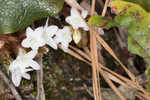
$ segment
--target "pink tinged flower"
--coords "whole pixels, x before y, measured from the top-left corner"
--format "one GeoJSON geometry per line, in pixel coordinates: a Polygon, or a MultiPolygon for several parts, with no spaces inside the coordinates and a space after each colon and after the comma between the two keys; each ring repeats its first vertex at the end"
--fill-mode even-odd
{"type": "Polygon", "coordinates": [[[54,38],[57,44],[61,44],[61,47],[64,52],[68,52],[67,51],[69,44],[72,40],[72,33],[70,29],[70,27],[66,26],[62,29],[59,29],[56,34],[55,38],[54,38]]]}
{"type": "Polygon", "coordinates": [[[12,81],[17,88],[20,84],[22,77],[26,79],[30,80],[30,76],[27,72],[34,70],[38,70],[40,69],[40,65],[35,61],[33,59],[36,55],[37,53],[38,52],[33,50],[25,54],[20,48],[19,53],[19,54],[16,59],[12,62],[11,63],[9,67],[9,71],[11,72],[12,81]]]}
{"type": "Polygon", "coordinates": [[[66,22],[70,24],[70,26],[71,24],[74,30],[75,28],[75,30],[79,28],[82,28],[86,31],[90,30],[89,29],[87,24],[86,23],[81,17],[82,16],[84,18],[87,16],[88,12],[84,10],[82,10],[81,15],[80,17],[80,15],[74,8],[71,8],[71,15],[66,18],[66,22]]]}

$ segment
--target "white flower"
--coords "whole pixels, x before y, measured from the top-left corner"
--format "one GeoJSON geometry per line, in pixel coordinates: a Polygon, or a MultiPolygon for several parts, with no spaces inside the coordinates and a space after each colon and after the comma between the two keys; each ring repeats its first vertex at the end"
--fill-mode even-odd
{"type": "Polygon", "coordinates": [[[44,27],[43,37],[45,41],[45,43],[54,49],[57,49],[57,44],[54,40],[53,38],[57,31],[58,31],[58,27],[54,25],[48,26],[48,23],[49,17],[46,22],[46,25],[44,27]]]}
{"type": "Polygon", "coordinates": [[[26,72],[34,70],[38,70],[40,69],[40,65],[35,61],[32,59],[36,56],[37,52],[38,51],[33,51],[33,50],[25,54],[20,48],[19,53],[17,57],[15,61],[14,59],[13,63],[12,61],[9,67],[9,72],[10,70],[12,78],[12,82],[13,82],[15,86],[19,86],[21,81],[22,77],[29,80],[30,79],[30,75],[26,72]]]}
{"type": "Polygon", "coordinates": [[[22,42],[22,46],[26,48],[29,48],[30,47],[34,50],[38,50],[38,48],[44,46],[46,44],[47,44],[52,47],[52,48],[57,49],[57,45],[55,41],[54,41],[52,37],[53,37],[58,29],[58,27],[54,25],[48,26],[48,20],[47,18],[46,25],[43,27],[39,27],[34,30],[32,30],[29,26],[26,30],[27,39],[26,37],[22,42]]]}
{"type": "Polygon", "coordinates": [[[22,42],[22,46],[26,48],[30,48],[30,47],[34,50],[38,50],[38,48],[44,46],[45,45],[45,41],[43,37],[42,39],[42,36],[44,29],[43,27],[39,27],[34,30],[32,30],[29,26],[26,30],[26,36],[27,36],[22,42]]]}
{"type": "Polygon", "coordinates": [[[71,33],[70,27],[66,26],[62,29],[59,29],[56,34],[56,37],[54,38],[56,42],[56,43],[60,43],[61,44],[61,48],[62,48],[64,52],[68,52],[67,51],[69,44],[72,40],[72,31],[71,33]]]}
{"type": "MultiPolygon", "coordinates": [[[[77,29],[81,27],[82,28],[86,31],[90,30],[89,29],[86,23],[81,17],[79,13],[73,8],[71,8],[71,16],[69,16],[66,18],[66,22],[72,25],[73,29],[77,29]]],[[[87,15],[88,14],[87,11],[83,10],[82,10],[81,14],[84,19],[87,15]]]]}

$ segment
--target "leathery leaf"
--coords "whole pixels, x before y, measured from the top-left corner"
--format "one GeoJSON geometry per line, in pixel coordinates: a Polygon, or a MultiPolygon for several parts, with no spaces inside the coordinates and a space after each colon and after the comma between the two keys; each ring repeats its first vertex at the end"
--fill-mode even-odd
{"type": "Polygon", "coordinates": [[[15,32],[19,30],[21,30],[25,28],[31,24],[35,21],[39,19],[44,18],[49,16],[53,16],[57,14],[62,8],[63,6],[64,0],[0,0],[0,34],[6,34],[15,32]]]}

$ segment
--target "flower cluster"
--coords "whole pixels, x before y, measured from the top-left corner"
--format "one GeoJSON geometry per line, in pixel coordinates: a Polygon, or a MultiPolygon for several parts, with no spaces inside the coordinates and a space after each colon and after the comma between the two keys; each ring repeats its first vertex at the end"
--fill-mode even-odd
{"type": "Polygon", "coordinates": [[[20,80],[21,82],[22,77],[29,80],[30,79],[30,75],[26,72],[34,70],[38,70],[40,69],[40,65],[35,61],[33,59],[36,55],[37,51],[31,51],[27,53],[23,52],[23,50],[21,49],[19,49],[19,53],[16,59],[17,60],[15,60],[10,64],[9,69],[12,74],[11,77],[12,75],[12,80],[15,86],[19,86],[20,84],[20,80]]]}
{"type": "MultiPolygon", "coordinates": [[[[33,60],[37,53],[39,48],[45,46],[43,45],[47,45],[51,47],[56,50],[58,47],[59,44],[64,52],[67,52],[69,44],[72,40],[72,36],[71,27],[69,26],[64,26],[64,28],[63,29],[59,29],[58,26],[54,25],[52,25],[48,26],[48,20],[50,19],[47,19],[45,26],[39,27],[35,29],[34,30],[29,27],[26,29],[26,38],[22,41],[21,45],[25,48],[29,48],[33,49],[29,52],[28,53],[24,53],[22,49],[19,50],[19,53],[16,59],[10,64],[9,69],[11,73],[12,78],[12,82],[13,82],[15,86],[19,86],[21,81],[22,77],[29,80],[30,78],[30,76],[27,72],[34,70],[38,70],[40,69],[40,65],[35,61],[33,60]]],[[[81,17],[80,14],[76,10],[72,8],[71,11],[71,16],[69,16],[66,18],[66,22],[70,24],[74,30],[77,30],[78,28],[82,28],[86,31],[88,31],[89,30],[87,25],[83,18],[85,18],[87,15],[87,11],[84,11],[84,9],[81,13],[81,17]]]]}
{"type": "MultiPolygon", "coordinates": [[[[47,19],[46,25],[43,27],[39,27],[34,30],[32,30],[29,26],[26,31],[26,36],[27,36],[22,42],[22,46],[26,48],[32,48],[32,50],[38,50],[38,48],[43,46],[47,44],[48,45],[54,49],[57,49],[57,45],[60,43],[62,48],[68,48],[68,46],[72,39],[71,38],[72,33],[71,32],[70,27],[66,26],[62,29],[60,29],[56,26],[54,25],[48,26],[48,21],[47,19]]],[[[68,50],[66,49],[62,49],[66,52],[68,50]]]]}

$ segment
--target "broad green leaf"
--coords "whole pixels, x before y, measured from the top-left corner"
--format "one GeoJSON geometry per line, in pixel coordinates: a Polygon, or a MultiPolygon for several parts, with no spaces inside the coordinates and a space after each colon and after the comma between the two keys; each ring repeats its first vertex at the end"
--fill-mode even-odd
{"type": "Polygon", "coordinates": [[[19,30],[21,30],[25,28],[31,24],[35,21],[39,19],[44,18],[49,16],[53,16],[57,14],[62,8],[64,1],[65,0],[0,0],[0,34],[6,34],[15,32],[19,30]]]}
{"type": "MultiPolygon", "coordinates": [[[[143,9],[143,8],[136,4],[128,2],[117,0],[115,0],[110,3],[111,8],[113,8],[113,12],[117,13],[118,16],[115,17],[115,23],[117,23],[126,28],[127,30],[128,28],[129,36],[130,37],[132,37],[139,45],[140,47],[141,45],[141,49],[145,50],[145,54],[146,52],[149,56],[150,54],[150,49],[149,51],[150,45],[150,40],[149,42],[150,34],[150,27],[149,29],[150,23],[150,14],[143,9]]],[[[131,51],[131,52],[135,53],[141,56],[143,56],[143,52],[142,54],[139,54],[140,51],[137,52],[137,53],[134,51],[140,50],[136,48],[137,47],[133,45],[135,44],[130,43],[130,41],[128,41],[128,44],[132,44],[133,48],[134,46],[135,48],[136,49],[138,50],[128,49],[133,51],[131,51]]]]}

